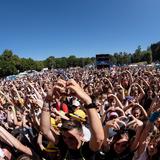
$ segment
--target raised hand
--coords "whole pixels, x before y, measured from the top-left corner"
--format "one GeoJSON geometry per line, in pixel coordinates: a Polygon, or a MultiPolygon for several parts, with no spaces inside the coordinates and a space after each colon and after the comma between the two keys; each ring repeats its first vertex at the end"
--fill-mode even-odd
{"type": "Polygon", "coordinates": [[[128,123],[126,127],[135,129],[139,126],[142,126],[143,124],[143,122],[139,120],[132,115],[130,115],[130,117],[131,121],[129,122],[128,123]]]}
{"type": "Polygon", "coordinates": [[[116,130],[120,130],[121,126],[126,126],[125,122],[121,120],[120,116],[119,118],[114,119],[106,122],[106,127],[109,128],[114,128],[116,130]]]}
{"type": "Polygon", "coordinates": [[[76,96],[86,103],[87,104],[93,103],[92,102],[91,98],[87,95],[87,94],[78,84],[75,80],[71,79],[67,81],[66,84],[66,88],[72,90],[70,91],[75,92],[76,96]]]}

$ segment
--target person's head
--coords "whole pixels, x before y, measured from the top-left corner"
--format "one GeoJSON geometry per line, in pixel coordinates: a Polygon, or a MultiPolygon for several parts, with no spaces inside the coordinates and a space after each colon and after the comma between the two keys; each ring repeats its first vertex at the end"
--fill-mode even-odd
{"type": "Polygon", "coordinates": [[[160,116],[155,123],[156,126],[159,131],[160,131],[160,116]]]}
{"type": "Polygon", "coordinates": [[[123,88],[127,89],[129,85],[129,82],[126,76],[124,76],[121,81],[121,86],[122,84],[123,88]]]}
{"type": "Polygon", "coordinates": [[[148,155],[152,157],[153,156],[157,153],[158,149],[157,151],[157,143],[155,139],[151,139],[148,144],[147,149],[147,151],[148,155]]]}
{"type": "Polygon", "coordinates": [[[135,118],[139,119],[141,115],[141,109],[138,107],[136,107],[132,109],[132,113],[135,118]]]}
{"type": "Polygon", "coordinates": [[[126,150],[129,145],[129,138],[128,133],[122,133],[124,134],[119,134],[115,136],[113,142],[114,142],[113,146],[114,150],[117,154],[121,154],[122,153],[126,150]]]}
{"type": "Polygon", "coordinates": [[[134,97],[138,96],[139,93],[138,88],[137,86],[133,86],[132,88],[132,92],[131,92],[134,97]]]}
{"type": "Polygon", "coordinates": [[[149,97],[153,97],[153,91],[151,89],[147,91],[148,98],[149,97]]]}
{"type": "Polygon", "coordinates": [[[19,108],[16,112],[17,120],[20,121],[22,120],[22,112],[19,108]]]}
{"type": "Polygon", "coordinates": [[[108,98],[109,106],[111,106],[115,107],[116,103],[116,102],[115,98],[111,97],[108,98]]]}
{"type": "Polygon", "coordinates": [[[83,141],[84,134],[83,133],[82,126],[81,122],[71,119],[73,120],[66,121],[68,120],[66,120],[62,122],[62,126],[61,129],[64,142],[65,142],[69,149],[73,149],[74,150],[79,149],[83,141]]]}
{"type": "Polygon", "coordinates": [[[101,97],[102,102],[105,102],[107,98],[107,94],[105,93],[103,93],[101,97]]]}

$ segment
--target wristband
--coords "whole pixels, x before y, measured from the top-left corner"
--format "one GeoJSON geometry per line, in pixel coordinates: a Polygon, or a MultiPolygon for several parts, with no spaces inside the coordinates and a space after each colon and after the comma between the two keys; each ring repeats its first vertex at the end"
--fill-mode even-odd
{"type": "Polygon", "coordinates": [[[90,103],[89,105],[85,105],[85,108],[88,109],[95,108],[96,110],[97,107],[95,103],[90,103]]]}

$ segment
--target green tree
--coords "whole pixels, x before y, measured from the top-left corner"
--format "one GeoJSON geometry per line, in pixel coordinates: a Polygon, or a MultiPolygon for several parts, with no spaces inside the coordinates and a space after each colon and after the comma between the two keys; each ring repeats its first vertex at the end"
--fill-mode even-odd
{"type": "Polygon", "coordinates": [[[41,71],[44,67],[44,65],[43,61],[35,61],[35,68],[33,68],[37,71],[41,71]]]}
{"type": "Polygon", "coordinates": [[[67,67],[76,67],[76,56],[72,55],[68,57],[67,60],[67,67]]]}
{"type": "Polygon", "coordinates": [[[111,60],[112,64],[117,64],[117,60],[115,56],[113,55],[111,55],[111,60]]]}
{"type": "Polygon", "coordinates": [[[160,61],[160,42],[156,42],[158,43],[151,44],[151,49],[152,53],[153,61],[160,61]]]}
{"type": "Polygon", "coordinates": [[[137,49],[136,49],[134,54],[133,55],[133,61],[136,62],[140,62],[142,57],[141,54],[141,46],[138,46],[137,49]]]}
{"type": "Polygon", "coordinates": [[[51,56],[47,58],[44,63],[45,63],[45,66],[50,69],[53,68],[55,68],[56,65],[55,58],[54,56],[51,56]]]}
{"type": "Polygon", "coordinates": [[[0,64],[0,76],[2,77],[10,75],[17,74],[17,70],[14,64],[6,61],[1,61],[0,64]]]}
{"type": "Polygon", "coordinates": [[[5,50],[2,54],[0,58],[0,72],[1,72],[0,74],[1,76],[5,76],[15,74],[17,74],[17,70],[15,61],[13,60],[15,60],[15,56],[14,56],[12,51],[10,50],[5,50]]]}
{"type": "Polygon", "coordinates": [[[152,62],[152,53],[149,51],[145,51],[144,54],[144,61],[145,61],[149,64],[153,63],[152,62]]]}
{"type": "Polygon", "coordinates": [[[1,55],[3,60],[6,61],[12,61],[13,56],[13,52],[10,50],[6,50],[1,54],[3,55],[1,55]]]}

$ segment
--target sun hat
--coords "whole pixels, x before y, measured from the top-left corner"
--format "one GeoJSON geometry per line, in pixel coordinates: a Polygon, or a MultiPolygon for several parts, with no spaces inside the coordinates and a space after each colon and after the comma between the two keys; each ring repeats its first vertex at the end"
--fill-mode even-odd
{"type": "Polygon", "coordinates": [[[77,110],[73,112],[75,113],[71,113],[69,114],[72,118],[76,118],[75,119],[83,122],[86,121],[86,113],[81,109],[77,109],[77,110]]]}

